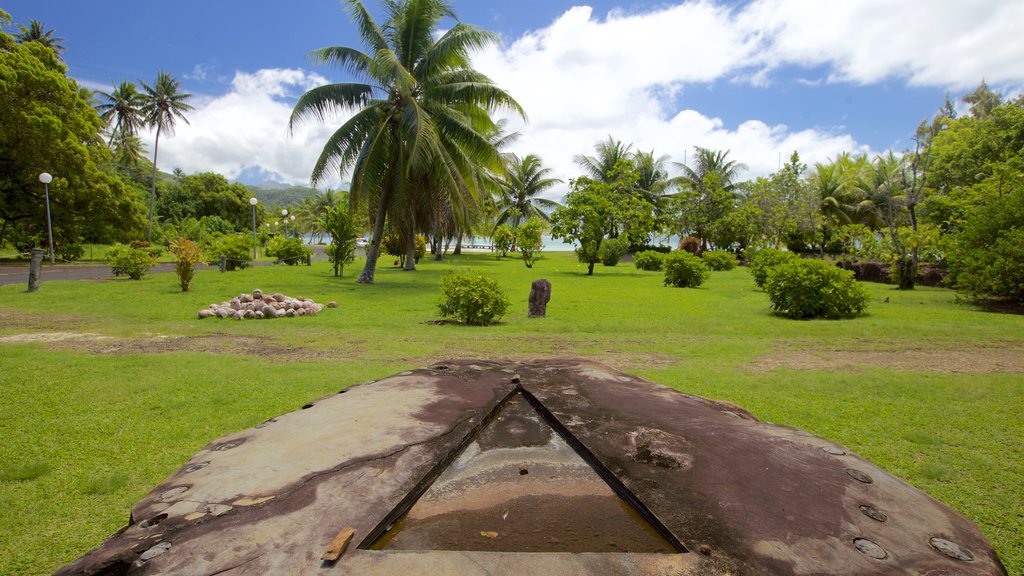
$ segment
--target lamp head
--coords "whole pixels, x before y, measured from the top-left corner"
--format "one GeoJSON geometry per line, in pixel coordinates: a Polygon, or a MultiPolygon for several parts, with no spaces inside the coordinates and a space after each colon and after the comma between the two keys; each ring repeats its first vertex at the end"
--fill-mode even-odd
{"type": "Polygon", "coordinates": [[[250,205],[255,206],[256,206],[258,202],[257,198],[253,197],[252,196],[249,200],[250,205]]]}
{"type": "Polygon", "coordinates": [[[282,209],[281,212],[282,216],[287,216],[288,212],[288,210],[286,209],[282,209]]]}
{"type": "Polygon", "coordinates": [[[47,184],[51,183],[53,178],[51,174],[44,172],[39,175],[39,181],[42,183],[47,184]]]}

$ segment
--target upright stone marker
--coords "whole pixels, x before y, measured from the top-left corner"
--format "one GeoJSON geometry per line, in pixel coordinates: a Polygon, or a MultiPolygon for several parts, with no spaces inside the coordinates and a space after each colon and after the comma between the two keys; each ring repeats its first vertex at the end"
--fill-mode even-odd
{"type": "Polygon", "coordinates": [[[533,281],[529,301],[529,310],[528,317],[533,318],[542,317],[546,317],[546,306],[550,299],[551,291],[551,285],[549,281],[545,279],[541,279],[533,281]]]}
{"type": "Polygon", "coordinates": [[[44,252],[40,249],[31,249],[31,257],[28,282],[28,292],[36,292],[39,288],[39,282],[41,274],[41,270],[42,260],[44,252]]]}

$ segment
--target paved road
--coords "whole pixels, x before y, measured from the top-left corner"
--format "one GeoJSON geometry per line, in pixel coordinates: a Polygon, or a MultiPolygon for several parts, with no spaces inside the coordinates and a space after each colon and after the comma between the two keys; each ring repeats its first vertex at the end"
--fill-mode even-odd
{"type": "MultiPolygon", "coordinates": [[[[42,269],[41,282],[49,280],[75,280],[96,279],[112,277],[109,265],[58,264],[52,265],[44,260],[42,269]]],[[[24,284],[27,290],[29,268],[28,264],[0,265],[0,285],[11,284],[24,284]]],[[[175,264],[166,263],[150,268],[149,273],[174,272],[175,264]]],[[[311,246],[314,252],[313,259],[326,258],[323,246],[311,246]]],[[[274,264],[272,262],[258,261],[254,265],[262,266],[274,264]]],[[[217,266],[210,266],[200,265],[196,269],[217,269],[217,266]]]]}

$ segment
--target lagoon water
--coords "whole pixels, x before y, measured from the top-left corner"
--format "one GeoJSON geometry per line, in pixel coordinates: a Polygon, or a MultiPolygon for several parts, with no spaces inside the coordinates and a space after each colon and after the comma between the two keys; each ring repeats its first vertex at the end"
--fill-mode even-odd
{"type": "MultiPolygon", "coordinates": [[[[558,238],[553,238],[549,235],[543,235],[543,251],[550,252],[566,252],[575,250],[579,245],[575,243],[567,243],[558,238]]],[[[308,234],[303,237],[305,243],[310,244],[316,242],[330,243],[331,239],[330,235],[326,234],[322,235],[313,235],[308,234]]],[[[652,244],[662,244],[674,247],[678,245],[679,239],[678,235],[669,237],[653,238],[652,244]]],[[[463,241],[463,245],[490,245],[492,241],[488,237],[472,237],[463,241]]],[[[448,250],[454,249],[455,244],[453,240],[448,250]]]]}

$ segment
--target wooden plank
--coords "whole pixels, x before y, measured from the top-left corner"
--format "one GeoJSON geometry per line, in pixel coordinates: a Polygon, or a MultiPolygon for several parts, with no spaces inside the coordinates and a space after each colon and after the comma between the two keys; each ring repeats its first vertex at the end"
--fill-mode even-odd
{"type": "Polygon", "coordinates": [[[346,527],[339,532],[330,543],[327,549],[320,558],[325,561],[333,562],[339,559],[346,549],[354,535],[354,529],[350,527],[346,527]]]}

